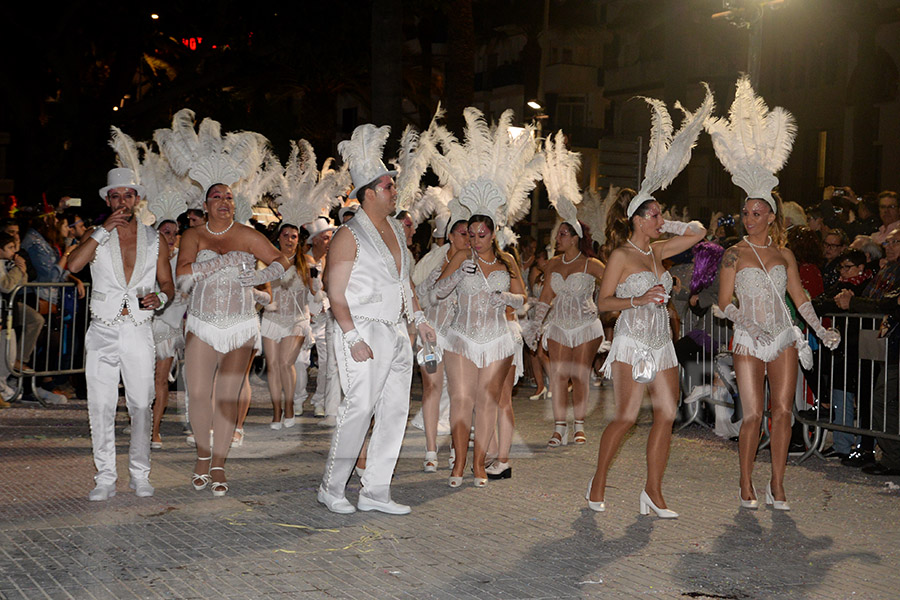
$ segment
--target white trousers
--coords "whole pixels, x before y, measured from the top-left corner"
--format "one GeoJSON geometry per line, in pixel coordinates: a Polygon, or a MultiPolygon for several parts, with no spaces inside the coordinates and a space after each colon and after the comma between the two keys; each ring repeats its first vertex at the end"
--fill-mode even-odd
{"type": "Polygon", "coordinates": [[[323,487],[332,496],[344,497],[346,484],[353,470],[373,416],[375,420],[368,447],[366,468],[362,481],[362,494],[377,501],[390,502],[390,484],[401,447],[407,421],[413,358],[405,323],[392,325],[370,321],[359,320],[355,322],[358,332],[372,349],[374,358],[363,362],[354,361],[344,343],[342,333],[337,333],[336,351],[340,380],[345,396],[338,409],[337,422],[325,468],[323,487]]]}
{"type": "Polygon", "coordinates": [[[154,392],[155,349],[150,321],[137,326],[129,320],[113,326],[93,320],[85,336],[86,361],[85,368],[88,402],[88,409],[94,461],[97,472],[94,478],[97,484],[110,485],[117,481],[115,437],[115,421],[120,375],[125,387],[126,404],[131,422],[129,457],[129,470],[132,480],[147,480],[150,472],[150,438],[152,421],[151,404],[154,392]]]}
{"type": "Polygon", "coordinates": [[[330,309],[311,319],[311,328],[316,348],[318,365],[318,372],[315,391],[312,398],[312,403],[314,407],[323,409],[326,416],[336,415],[341,398],[341,391],[335,355],[335,343],[330,341],[334,336],[335,322],[330,309]]]}

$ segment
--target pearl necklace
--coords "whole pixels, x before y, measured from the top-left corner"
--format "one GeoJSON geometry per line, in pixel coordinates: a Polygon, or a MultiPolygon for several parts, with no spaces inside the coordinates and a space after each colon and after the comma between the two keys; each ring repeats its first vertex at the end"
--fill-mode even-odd
{"type": "Polygon", "coordinates": [[[570,261],[565,260],[565,254],[561,255],[561,260],[563,264],[568,265],[574,263],[582,254],[580,250],[577,255],[570,261]]]}
{"type": "Polygon", "coordinates": [[[476,254],[477,258],[486,265],[491,266],[495,265],[496,264],[498,259],[496,255],[494,259],[494,260],[490,262],[487,261],[482,258],[478,255],[476,254]]]}
{"type": "Polygon", "coordinates": [[[755,248],[760,249],[764,249],[770,247],[772,243],[772,239],[771,236],[767,236],[767,243],[764,245],[757,245],[749,241],[748,236],[744,235],[743,239],[747,244],[755,248]]]}
{"type": "Polygon", "coordinates": [[[639,252],[644,255],[647,256],[651,256],[652,254],[652,247],[646,251],[643,250],[631,241],[631,239],[627,239],[626,241],[634,248],[639,252]]]}
{"type": "Polygon", "coordinates": [[[205,225],[206,230],[212,235],[219,236],[223,235],[229,231],[233,226],[235,222],[233,219],[232,222],[223,230],[219,232],[212,231],[209,226],[208,221],[205,225]]]}

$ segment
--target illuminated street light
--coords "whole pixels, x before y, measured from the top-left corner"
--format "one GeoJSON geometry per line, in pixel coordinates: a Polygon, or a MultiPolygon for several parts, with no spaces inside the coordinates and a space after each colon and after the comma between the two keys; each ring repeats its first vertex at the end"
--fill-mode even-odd
{"type": "Polygon", "coordinates": [[[535,110],[540,110],[544,107],[536,100],[531,100],[527,102],[527,106],[535,110]]]}
{"type": "Polygon", "coordinates": [[[119,109],[119,107],[118,106],[114,106],[112,110],[114,111],[118,111],[119,109]]]}
{"type": "Polygon", "coordinates": [[[153,20],[157,20],[159,19],[159,15],[155,13],[154,13],[150,15],[150,18],[153,20]]]}

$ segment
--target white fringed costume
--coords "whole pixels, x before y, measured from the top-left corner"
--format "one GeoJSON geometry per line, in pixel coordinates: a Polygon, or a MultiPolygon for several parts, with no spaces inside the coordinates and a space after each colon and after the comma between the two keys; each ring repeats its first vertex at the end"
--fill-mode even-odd
{"type": "Polygon", "coordinates": [[[551,275],[550,284],[555,295],[552,307],[547,317],[544,332],[543,344],[545,349],[549,339],[569,348],[574,348],[598,338],[604,338],[603,326],[599,320],[597,308],[594,298],[595,277],[586,273],[588,261],[585,260],[585,272],[575,272],[564,278],[560,273],[555,272],[551,275]]]}
{"type": "Polygon", "coordinates": [[[770,275],[780,295],[776,295],[775,290],[764,272],[758,267],[746,267],[738,271],[735,276],[735,294],[738,299],[740,312],[744,322],[755,323],[763,331],[773,336],[773,342],[764,345],[757,340],[738,323],[734,325],[733,353],[739,355],[749,355],[766,362],[774,361],[782,351],[793,345],[796,341],[793,325],[788,319],[786,311],[780,306],[786,290],[787,282],[787,273],[784,265],[776,265],[770,271],[770,275]]]}
{"type": "MultiPolygon", "coordinates": [[[[151,325],[157,360],[177,357],[184,348],[184,334],[183,323],[187,304],[186,297],[177,290],[175,296],[162,310],[155,313],[151,325]]],[[[175,272],[177,257],[177,252],[170,260],[171,271],[175,272]]]]}
{"type": "MultiPolygon", "coordinates": [[[[671,337],[668,312],[665,304],[648,303],[648,304],[622,310],[616,323],[614,335],[608,356],[602,368],[605,377],[610,378],[612,365],[616,360],[633,366],[638,351],[650,350],[659,372],[677,366],[677,359],[671,337]]],[[[673,283],[671,274],[666,270],[659,279],[650,271],[642,271],[630,275],[616,287],[616,297],[625,299],[642,296],[652,287],[660,284],[664,286],[666,293],[670,293],[673,283]]]]}
{"type": "Polygon", "coordinates": [[[270,304],[266,306],[261,319],[261,336],[276,341],[291,336],[302,336],[308,340],[311,334],[309,309],[307,301],[309,291],[295,266],[290,266],[281,278],[271,282],[272,300],[270,304]]]}
{"type": "MultiPolygon", "coordinates": [[[[190,296],[186,326],[186,331],[192,333],[205,343],[213,347],[217,352],[226,353],[241,347],[252,340],[256,350],[260,351],[260,326],[251,287],[242,287],[238,279],[241,269],[235,265],[220,270],[196,282],[190,296]]],[[[211,250],[202,249],[197,254],[197,263],[213,259],[220,255],[211,250]]],[[[257,261],[252,254],[240,251],[232,251],[227,254],[238,254],[246,264],[255,265],[257,261]]]]}

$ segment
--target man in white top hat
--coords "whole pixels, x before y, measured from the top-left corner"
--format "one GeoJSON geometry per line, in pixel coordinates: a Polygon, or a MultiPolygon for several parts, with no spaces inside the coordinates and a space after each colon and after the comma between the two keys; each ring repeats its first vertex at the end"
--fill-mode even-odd
{"type": "Polygon", "coordinates": [[[103,501],[115,495],[117,477],[114,427],[120,374],[125,387],[126,404],[131,420],[131,435],[129,453],[130,486],[139,497],[152,497],[154,490],[149,481],[150,466],[151,402],[154,386],[155,351],[150,321],[155,311],[174,295],[174,287],[168,256],[168,246],[155,229],[140,223],[134,211],[144,190],[131,169],[115,168],[108,172],[108,185],[98,190],[112,212],[102,225],[95,228],[70,255],[68,265],[71,272],[78,272],[90,262],[93,281],[90,304],[92,320],[85,337],[86,360],[85,373],[94,461],[97,471],[94,488],[89,495],[90,501],[103,501]]]}
{"type": "Polygon", "coordinates": [[[375,510],[392,514],[408,514],[410,507],[391,500],[390,485],[406,426],[413,358],[406,325],[407,319],[415,321],[419,335],[434,342],[437,336],[419,308],[410,279],[410,260],[402,227],[391,215],[395,208],[397,193],[393,178],[396,172],[386,170],[380,156],[390,128],[376,128],[371,124],[358,127],[350,141],[341,143],[338,148],[349,167],[355,188],[351,196],[359,199],[361,206],[355,217],[337,231],[330,246],[326,284],[337,328],[336,351],[341,384],[346,396],[340,406],[323,479],[318,491],[318,500],[333,512],[346,513],[375,510]],[[362,486],[356,509],[345,497],[345,488],[362,446],[373,414],[375,421],[368,447],[367,466],[361,480],[362,486]]]}

